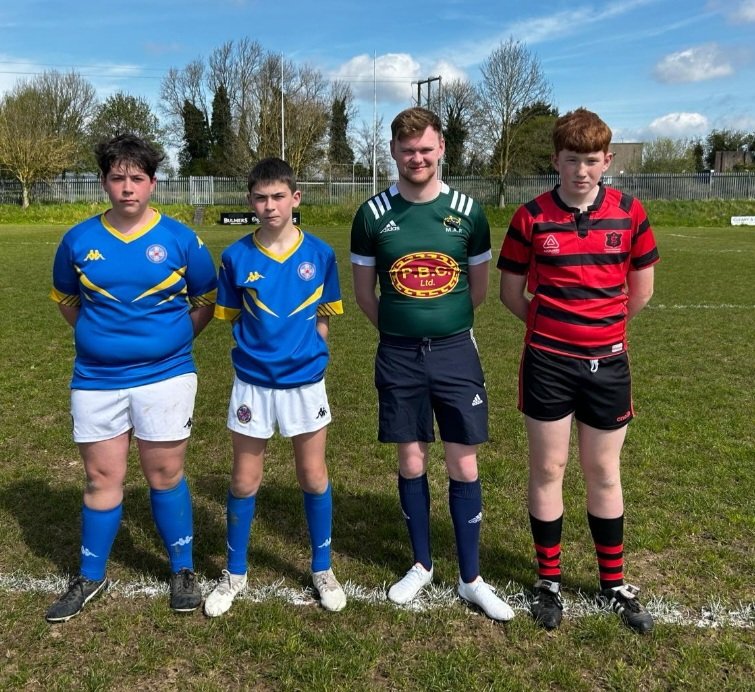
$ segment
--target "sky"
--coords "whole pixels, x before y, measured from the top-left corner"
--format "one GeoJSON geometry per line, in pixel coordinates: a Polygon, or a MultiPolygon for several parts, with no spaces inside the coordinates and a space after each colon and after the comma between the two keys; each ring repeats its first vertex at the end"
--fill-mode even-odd
{"type": "Polygon", "coordinates": [[[411,104],[419,81],[440,76],[443,81],[463,77],[476,84],[481,78],[480,65],[508,38],[523,42],[539,62],[552,91],[552,102],[562,113],[582,105],[600,114],[614,132],[614,141],[648,141],[658,137],[701,138],[713,129],[755,130],[755,0],[559,0],[536,2],[501,0],[384,0],[372,4],[355,0],[285,0],[280,3],[258,0],[134,0],[116,3],[73,0],[0,0],[0,94],[44,70],[75,71],[92,83],[102,99],[119,90],[148,99],[159,115],[159,85],[170,67],[181,69],[196,58],[206,58],[223,43],[247,38],[293,62],[318,68],[325,77],[349,82],[357,98],[358,120],[372,123],[375,91],[378,113],[387,125],[397,112],[411,104]]]}

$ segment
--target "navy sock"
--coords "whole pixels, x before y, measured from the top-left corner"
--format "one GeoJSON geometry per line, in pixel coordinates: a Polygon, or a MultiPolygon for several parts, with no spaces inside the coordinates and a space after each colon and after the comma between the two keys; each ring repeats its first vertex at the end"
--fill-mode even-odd
{"type": "Polygon", "coordinates": [[[330,482],[322,494],[314,494],[303,491],[305,514],[309,530],[312,553],[311,570],[315,572],[326,570],[331,567],[331,541],[332,519],[332,494],[330,482]]]}
{"type": "Polygon", "coordinates": [[[409,479],[402,477],[399,473],[398,482],[399,498],[409,534],[415,563],[419,562],[429,571],[432,566],[430,532],[430,496],[428,480],[426,473],[417,478],[409,479]]]}
{"type": "Polygon", "coordinates": [[[109,510],[96,510],[83,505],[81,519],[81,543],[80,574],[87,579],[101,581],[105,576],[107,562],[120,525],[122,513],[122,503],[109,510]]]}
{"type": "Polygon", "coordinates": [[[481,485],[479,479],[471,482],[465,482],[449,479],[449,506],[455,533],[458,560],[461,579],[467,583],[474,581],[479,575],[479,544],[482,515],[482,508],[481,485]]]}
{"type": "Polygon", "coordinates": [[[161,490],[150,488],[150,498],[153,518],[168,553],[172,573],[177,572],[184,568],[193,569],[192,545],[193,541],[193,519],[191,498],[186,478],[182,477],[178,484],[171,489],[161,490]]]}
{"type": "Polygon", "coordinates": [[[247,556],[249,540],[256,504],[256,496],[241,498],[235,497],[229,489],[227,497],[226,515],[227,531],[227,568],[230,573],[236,575],[241,575],[247,572],[247,556]]]}

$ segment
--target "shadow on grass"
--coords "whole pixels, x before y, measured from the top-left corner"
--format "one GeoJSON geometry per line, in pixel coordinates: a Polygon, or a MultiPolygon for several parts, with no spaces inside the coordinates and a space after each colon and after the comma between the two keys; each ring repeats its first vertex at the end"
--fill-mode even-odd
{"type": "MultiPolygon", "coordinates": [[[[371,566],[378,566],[398,577],[403,575],[411,564],[412,554],[406,527],[399,505],[397,488],[392,486],[383,491],[350,492],[334,489],[334,509],[332,542],[334,554],[371,566]]],[[[293,483],[282,483],[272,479],[265,479],[258,494],[250,550],[250,567],[255,565],[296,581],[307,581],[308,571],[297,567],[295,561],[265,548],[259,548],[260,538],[255,539],[255,531],[277,536],[281,541],[293,546],[296,555],[309,555],[309,542],[301,490],[293,483]]],[[[196,540],[210,553],[209,558],[224,566],[226,546],[225,523],[225,502],[229,479],[225,476],[194,477],[192,485],[195,501],[209,500],[219,504],[217,519],[195,529],[196,540]]],[[[485,534],[493,538],[497,532],[492,525],[484,529],[481,550],[481,570],[486,580],[502,584],[512,581],[526,583],[534,579],[531,556],[485,545],[485,534]]],[[[445,562],[453,565],[453,572],[438,576],[454,584],[457,577],[455,538],[445,496],[439,499],[446,510],[433,511],[431,527],[433,556],[436,563],[445,562]]],[[[352,578],[359,581],[359,575],[338,574],[343,578],[352,578]]]]}
{"type": "MultiPolygon", "coordinates": [[[[0,490],[0,507],[16,518],[22,532],[25,545],[36,556],[52,561],[60,574],[77,574],[79,566],[80,536],[80,520],[82,501],[82,488],[71,484],[57,488],[40,479],[28,479],[14,482],[0,490]]],[[[132,570],[159,579],[165,579],[169,573],[168,559],[152,519],[148,487],[146,483],[138,487],[126,487],[124,495],[124,511],[120,529],[116,538],[109,562],[117,562],[132,570]]],[[[206,524],[205,509],[194,507],[195,533],[197,524],[206,524]]],[[[198,562],[195,548],[195,566],[198,571],[214,570],[214,566],[200,557],[198,562]]]]}

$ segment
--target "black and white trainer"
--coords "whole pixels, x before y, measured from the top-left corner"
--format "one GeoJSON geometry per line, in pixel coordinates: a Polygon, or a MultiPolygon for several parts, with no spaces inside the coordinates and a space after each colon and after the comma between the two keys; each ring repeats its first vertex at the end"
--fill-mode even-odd
{"type": "Polygon", "coordinates": [[[105,590],[110,585],[106,577],[101,580],[91,580],[79,575],[70,581],[66,590],[47,610],[45,618],[49,623],[58,623],[65,622],[78,615],[89,601],[105,590]]]}
{"type": "Polygon", "coordinates": [[[603,607],[617,613],[625,624],[631,629],[639,633],[648,633],[653,629],[654,623],[652,616],[640,603],[637,597],[639,587],[627,584],[602,590],[599,596],[599,601],[603,607]]]}
{"type": "Polygon", "coordinates": [[[197,609],[202,603],[202,595],[194,572],[188,568],[184,568],[170,576],[170,608],[176,612],[191,612],[197,609]]]}
{"type": "Polygon", "coordinates": [[[556,629],[561,625],[563,606],[560,594],[561,583],[543,579],[538,579],[533,587],[534,597],[532,602],[531,611],[533,618],[537,624],[549,630],[556,629]]]}

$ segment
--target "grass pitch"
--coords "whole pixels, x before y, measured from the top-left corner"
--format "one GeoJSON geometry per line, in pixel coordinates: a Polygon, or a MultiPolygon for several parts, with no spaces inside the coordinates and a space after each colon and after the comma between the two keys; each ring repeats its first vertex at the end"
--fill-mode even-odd
{"type": "MultiPolygon", "coordinates": [[[[572,611],[559,631],[548,634],[534,627],[523,608],[534,574],[526,505],[526,440],[516,404],[517,370],[524,328],[497,301],[498,272],[492,268],[489,298],[477,313],[475,331],[485,369],[491,408],[491,440],[479,450],[485,509],[481,554],[483,575],[520,605],[514,622],[494,624],[453,600],[456,565],[440,446],[436,444],[429,472],[433,502],[433,539],[437,587],[417,610],[393,607],[382,598],[382,587],[407,570],[411,557],[397,499],[394,449],[376,442],[376,398],[371,376],[376,334],[353,302],[346,227],[311,229],[337,249],[346,314],[331,321],[331,364],[326,378],[335,420],[329,430],[328,461],[335,494],[334,568],[353,596],[345,611],[333,615],[307,603],[308,539],[288,441],[272,440],[251,541],[250,584],[258,599],[242,598],[226,616],[216,620],[172,615],[158,587],[167,578],[167,563],[151,520],[147,490],[134,458],[126,485],[124,519],[109,566],[118,586],[67,625],[50,627],[42,615],[62,577],[76,571],[83,470],[69,433],[68,388],[73,351],[71,333],[48,297],[53,254],[64,227],[4,226],[0,228],[0,307],[5,320],[0,335],[0,580],[0,689],[224,689],[235,687],[270,689],[748,689],[755,674],[755,607],[751,590],[755,565],[755,504],[751,487],[755,469],[753,342],[755,331],[755,228],[656,228],[662,260],[656,268],[656,292],[651,304],[629,327],[637,418],[631,425],[623,457],[626,516],[626,572],[660,621],[653,635],[641,638],[587,606],[597,587],[596,565],[586,521],[584,490],[577,463],[571,463],[565,483],[564,588],[572,611]]],[[[231,458],[225,416],[231,378],[229,325],[215,321],[199,338],[196,349],[200,383],[187,468],[195,503],[195,562],[201,578],[213,580],[224,565],[225,535],[224,504],[231,458]]],[[[201,235],[215,255],[247,229],[200,228],[201,235]]],[[[500,245],[503,229],[494,230],[494,253],[500,245]]]]}

